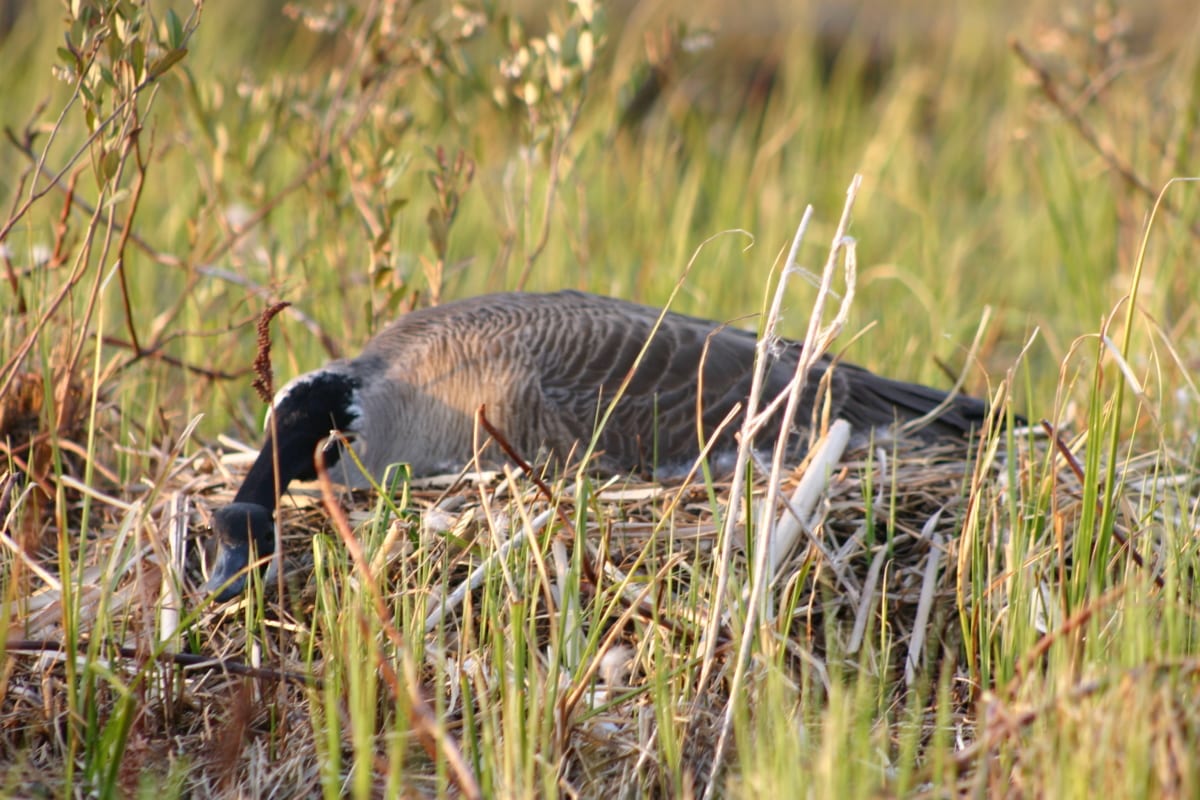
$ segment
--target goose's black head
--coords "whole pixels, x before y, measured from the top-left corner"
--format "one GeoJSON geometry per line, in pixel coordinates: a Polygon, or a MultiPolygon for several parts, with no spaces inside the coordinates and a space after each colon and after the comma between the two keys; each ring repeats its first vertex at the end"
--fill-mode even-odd
{"type": "Polygon", "coordinates": [[[244,592],[247,580],[247,572],[252,556],[261,560],[274,554],[275,534],[272,513],[269,509],[256,503],[234,502],[214,512],[212,519],[212,530],[218,541],[218,556],[205,590],[215,593],[216,602],[224,602],[236,597],[244,592]]]}
{"type": "MultiPolygon", "coordinates": [[[[217,592],[216,599],[223,602],[241,594],[245,587],[245,571],[250,563],[252,541],[258,558],[274,553],[273,513],[278,492],[284,491],[293,479],[310,480],[317,478],[314,457],[317,446],[334,430],[352,433],[356,431],[362,415],[360,399],[361,379],[342,368],[327,368],[297,377],[276,395],[272,420],[268,419],[266,441],[232,503],[213,514],[212,529],[218,538],[219,554],[206,590],[217,592]],[[275,472],[276,458],[279,469],[278,481],[275,472]]],[[[339,448],[331,448],[324,455],[326,465],[332,467],[339,458],[339,448]]]]}
{"type": "MultiPolygon", "coordinates": [[[[293,479],[312,480],[316,478],[314,455],[316,446],[334,430],[353,434],[363,414],[360,396],[362,381],[357,377],[337,369],[326,368],[297,377],[284,386],[277,394],[265,425],[268,436],[255,467],[265,458],[269,461],[272,431],[278,436],[281,478],[281,490],[293,479]],[[274,427],[270,416],[274,413],[274,427]],[[285,451],[289,459],[284,460],[285,451]]],[[[325,465],[330,468],[336,463],[339,453],[338,448],[330,448],[325,454],[325,465]]],[[[243,491],[257,477],[253,468],[243,485],[243,491]]]]}

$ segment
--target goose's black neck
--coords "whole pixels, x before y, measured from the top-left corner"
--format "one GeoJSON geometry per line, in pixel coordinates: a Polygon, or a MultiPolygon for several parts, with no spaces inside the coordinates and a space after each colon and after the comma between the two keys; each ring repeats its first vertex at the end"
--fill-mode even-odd
{"type": "MultiPolygon", "coordinates": [[[[236,495],[234,502],[253,503],[274,510],[277,496],[295,479],[311,480],[316,478],[314,455],[317,445],[334,430],[352,432],[361,414],[359,399],[360,380],[352,376],[338,371],[322,370],[299,377],[282,390],[276,398],[273,410],[273,420],[268,420],[267,435],[259,454],[236,495]],[[279,470],[278,483],[275,478],[275,461],[277,457],[279,470]]],[[[331,448],[325,455],[325,465],[332,468],[339,456],[338,448],[331,448]]]]}

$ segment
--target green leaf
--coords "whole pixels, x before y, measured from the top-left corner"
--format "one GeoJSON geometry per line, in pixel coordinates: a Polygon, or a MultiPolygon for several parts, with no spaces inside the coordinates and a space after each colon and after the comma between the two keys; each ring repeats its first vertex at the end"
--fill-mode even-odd
{"type": "Polygon", "coordinates": [[[109,39],[110,47],[113,42],[118,48],[125,43],[128,39],[130,32],[127,22],[118,9],[117,12],[110,17],[110,27],[115,35],[109,39]]]}
{"type": "Polygon", "coordinates": [[[120,164],[120,154],[115,150],[108,150],[101,159],[101,173],[104,181],[106,182],[111,179],[116,174],[120,164]]]}
{"type": "Polygon", "coordinates": [[[135,80],[139,82],[143,79],[145,66],[145,46],[141,39],[135,39],[132,44],[130,50],[130,58],[134,70],[135,80]]]}
{"type": "Polygon", "coordinates": [[[170,51],[151,65],[148,76],[149,79],[156,79],[185,57],[189,51],[185,48],[181,48],[170,51]]]}
{"type": "Polygon", "coordinates": [[[173,50],[177,50],[181,48],[183,41],[183,30],[181,21],[173,9],[168,9],[166,22],[168,30],[168,41],[170,46],[173,50]]]}

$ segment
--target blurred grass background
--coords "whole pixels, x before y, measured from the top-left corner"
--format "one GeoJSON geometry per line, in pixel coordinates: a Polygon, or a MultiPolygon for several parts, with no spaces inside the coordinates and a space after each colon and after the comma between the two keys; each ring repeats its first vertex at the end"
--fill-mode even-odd
{"type": "MultiPolygon", "coordinates": [[[[1177,182],[1146,235],[1155,196],[1171,179],[1196,175],[1200,91],[1200,19],[1188,2],[865,3],[405,3],[141,3],[74,0],[0,4],[0,246],[0,437],[6,448],[5,488],[44,478],[46,511],[35,491],[8,506],[26,552],[58,552],[59,573],[87,588],[112,541],[150,524],[137,509],[169,485],[186,495],[172,450],[201,451],[223,432],[256,442],[262,406],[251,388],[257,315],[276,300],[293,304],[272,326],[279,381],[357,347],[391,318],[415,305],[493,290],[579,288],[661,305],[694,255],[676,310],[753,325],[773,267],[809,203],[817,210],[801,261],[818,270],[853,174],[865,176],[854,219],[860,275],[846,358],[895,377],[947,386],[966,369],[965,391],[985,395],[1015,364],[1018,411],[1113,437],[1119,458],[1097,433],[1075,443],[1086,464],[1077,508],[1056,505],[1072,479],[1063,463],[1036,454],[981,476],[961,525],[960,584],[938,596],[962,629],[935,646],[945,670],[901,689],[886,618],[858,656],[832,653],[830,685],[780,664],[733,705],[741,744],[730,793],[852,795],[866,787],[899,793],[921,785],[1063,795],[1153,787],[1193,796],[1195,721],[1195,440],[1200,346],[1197,188],[1177,182]],[[1114,506],[1136,521],[1151,567],[1134,569],[1112,543],[1114,506]],[[1114,500],[1095,496],[1145,466],[1156,477],[1114,500]],[[1136,383],[1139,395],[1110,420],[1114,389],[1136,383]],[[1138,289],[1132,342],[1122,340],[1126,295],[1138,289]],[[98,489],[120,498],[89,516],[98,489]],[[1114,364],[1117,348],[1129,354],[1124,378],[1114,364]],[[1102,358],[1101,331],[1118,345],[1102,358]]],[[[315,569],[320,611],[300,633],[306,668],[346,682],[357,719],[352,747],[336,724],[341,688],[306,700],[326,794],[347,791],[339,758],[356,759],[356,791],[367,797],[377,739],[402,751],[407,713],[390,715],[372,663],[387,647],[345,622],[363,600],[340,550],[315,569]]],[[[520,638],[542,622],[540,605],[514,606],[498,582],[483,593],[481,663],[528,669],[529,681],[477,686],[481,734],[462,735],[483,778],[549,795],[559,770],[538,748],[561,745],[539,690],[558,692],[557,663],[520,638]],[[512,724],[530,724],[537,736],[504,737],[512,724]]],[[[67,736],[28,734],[30,761],[64,765],[66,786],[131,786],[156,751],[124,745],[138,696],[99,663],[103,618],[76,683],[66,658],[67,736]],[[122,782],[107,754],[121,752],[134,776],[122,782]]],[[[638,744],[670,766],[637,785],[683,795],[707,758],[710,728],[688,717],[694,654],[650,628],[648,653],[680,670],[646,670],[654,732],[638,744]]],[[[232,740],[223,771],[254,781],[235,713],[230,728],[192,725],[199,750],[171,749],[171,775],[207,786],[206,746],[232,740]]],[[[409,649],[423,653],[422,597],[447,587],[429,579],[397,592],[409,649]]],[[[186,629],[199,650],[221,635],[252,650],[268,627],[262,609],[247,611],[244,640],[210,619],[186,629]]],[[[801,336],[812,288],[795,280],[783,329],[801,336]]],[[[0,581],[6,599],[21,598],[30,579],[10,546],[0,581]]],[[[709,602],[703,576],[681,591],[697,610],[709,602]]],[[[293,741],[275,723],[258,741],[285,752],[293,741]]],[[[433,685],[458,687],[448,665],[429,659],[433,685]]],[[[63,611],[65,641],[90,618],[78,608],[63,611]]],[[[440,564],[423,550],[404,570],[440,564]]],[[[152,735],[182,736],[171,719],[152,735]]],[[[387,763],[401,782],[403,757],[387,763]]]]}

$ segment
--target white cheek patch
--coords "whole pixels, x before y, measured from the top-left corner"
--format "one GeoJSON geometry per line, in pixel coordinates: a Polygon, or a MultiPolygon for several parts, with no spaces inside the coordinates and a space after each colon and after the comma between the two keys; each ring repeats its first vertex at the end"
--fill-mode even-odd
{"type": "Polygon", "coordinates": [[[350,394],[345,410],[350,419],[350,423],[346,427],[344,433],[359,433],[361,430],[359,423],[363,418],[364,412],[361,400],[361,395],[360,390],[356,388],[350,394]]]}

